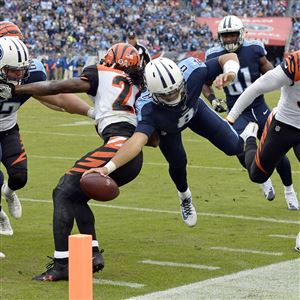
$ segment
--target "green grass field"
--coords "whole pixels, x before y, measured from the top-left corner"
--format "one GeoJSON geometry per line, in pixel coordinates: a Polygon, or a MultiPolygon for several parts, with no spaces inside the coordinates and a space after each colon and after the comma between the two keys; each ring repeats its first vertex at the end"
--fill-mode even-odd
{"type": "MultiPolygon", "coordinates": [[[[293,259],[299,258],[299,254],[294,249],[295,237],[299,230],[299,212],[287,210],[281,183],[277,172],[272,178],[277,194],[273,203],[265,200],[259,187],[248,179],[247,172],[242,169],[235,157],[228,157],[216,149],[205,140],[186,129],[184,133],[184,142],[188,156],[188,174],[190,187],[198,214],[198,225],[194,228],[188,228],[181,220],[176,190],[168,174],[167,165],[158,149],[146,148],[144,152],[144,165],[140,176],[133,182],[121,188],[121,195],[111,202],[103,203],[92,200],[90,204],[95,215],[98,238],[103,248],[106,266],[103,272],[95,274],[94,299],[121,299],[172,288],[187,284],[293,259]],[[168,262],[212,266],[216,269],[203,269],[157,265],[150,261],[168,262]],[[272,253],[283,253],[278,255],[247,252],[227,252],[222,248],[243,249],[272,253]],[[270,235],[285,235],[293,238],[277,238],[270,235]]],[[[59,299],[68,299],[68,282],[48,282],[44,283],[32,281],[31,277],[44,271],[48,260],[47,255],[52,256],[54,250],[52,234],[52,206],[51,193],[59,179],[75,160],[102,143],[95,131],[92,122],[84,117],[51,111],[31,99],[19,112],[19,123],[24,144],[28,155],[29,167],[29,178],[27,186],[18,192],[23,204],[23,217],[19,220],[10,219],[15,233],[12,237],[1,236],[0,250],[6,254],[6,258],[0,260],[1,289],[0,298],[4,300],[59,299]]],[[[299,165],[292,151],[289,155],[292,165],[295,190],[300,194],[300,172],[299,165]]],[[[268,103],[273,107],[279,96],[279,92],[268,95],[268,103]]],[[[7,208],[4,202],[3,207],[7,213],[7,208]]],[[[77,233],[76,226],[73,233],[77,233]]]]}

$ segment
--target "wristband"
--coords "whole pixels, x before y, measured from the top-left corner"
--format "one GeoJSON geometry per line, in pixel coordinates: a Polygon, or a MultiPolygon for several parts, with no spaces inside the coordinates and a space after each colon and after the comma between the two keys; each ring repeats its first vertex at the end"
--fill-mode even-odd
{"type": "Polygon", "coordinates": [[[90,107],[87,112],[87,116],[91,118],[91,119],[95,119],[95,109],[92,107],[90,107]]]}
{"type": "Polygon", "coordinates": [[[226,73],[232,72],[236,74],[235,75],[236,77],[238,72],[240,68],[240,67],[239,63],[233,60],[229,60],[225,62],[223,66],[223,72],[226,73]]]}
{"type": "Polygon", "coordinates": [[[104,167],[107,169],[108,173],[107,175],[111,173],[117,169],[117,167],[115,163],[111,161],[109,161],[104,167]]]}

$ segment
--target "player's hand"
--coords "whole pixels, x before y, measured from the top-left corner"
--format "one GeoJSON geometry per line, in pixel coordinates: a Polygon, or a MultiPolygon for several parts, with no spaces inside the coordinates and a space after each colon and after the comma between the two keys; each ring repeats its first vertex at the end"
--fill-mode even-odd
{"type": "Polygon", "coordinates": [[[6,100],[12,98],[14,95],[15,97],[15,86],[13,84],[9,83],[8,83],[1,81],[0,84],[0,96],[1,100],[6,100]]]}
{"type": "Polygon", "coordinates": [[[108,175],[108,171],[106,167],[102,167],[98,168],[92,168],[86,171],[81,175],[84,176],[90,173],[99,173],[101,175],[106,176],[108,175]]]}
{"type": "Polygon", "coordinates": [[[95,120],[96,115],[94,107],[90,107],[87,113],[87,116],[94,120],[95,120]]]}
{"type": "Polygon", "coordinates": [[[235,121],[234,119],[228,116],[227,115],[226,120],[229,124],[233,125],[235,121]]]}
{"type": "Polygon", "coordinates": [[[214,82],[215,87],[219,89],[223,89],[221,88],[225,87],[233,82],[236,76],[237,75],[233,72],[227,72],[229,73],[224,73],[217,76],[214,82]]]}
{"type": "Polygon", "coordinates": [[[214,98],[216,99],[212,100],[212,103],[211,103],[214,110],[219,113],[226,112],[227,110],[226,111],[226,106],[225,102],[221,99],[214,98]]]}

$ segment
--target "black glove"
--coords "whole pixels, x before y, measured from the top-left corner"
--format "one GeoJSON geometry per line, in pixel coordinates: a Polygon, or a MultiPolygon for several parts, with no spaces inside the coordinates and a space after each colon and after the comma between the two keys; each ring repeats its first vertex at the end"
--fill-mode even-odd
{"type": "Polygon", "coordinates": [[[15,86],[13,84],[5,82],[0,80],[0,100],[6,100],[15,96],[15,86]]]}
{"type": "Polygon", "coordinates": [[[219,113],[226,112],[227,110],[226,111],[226,106],[225,102],[221,99],[214,98],[216,99],[212,100],[212,106],[215,111],[219,113]]]}

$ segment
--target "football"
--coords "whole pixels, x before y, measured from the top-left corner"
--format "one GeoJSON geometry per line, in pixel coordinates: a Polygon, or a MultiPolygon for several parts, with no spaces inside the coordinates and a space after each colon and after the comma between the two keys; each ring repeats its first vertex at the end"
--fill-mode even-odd
{"type": "Polygon", "coordinates": [[[90,173],[86,175],[81,177],[80,184],[81,189],[83,190],[86,195],[95,200],[102,201],[108,201],[112,200],[118,196],[119,194],[119,188],[115,181],[110,177],[108,176],[104,176],[98,173],[90,173]]]}

